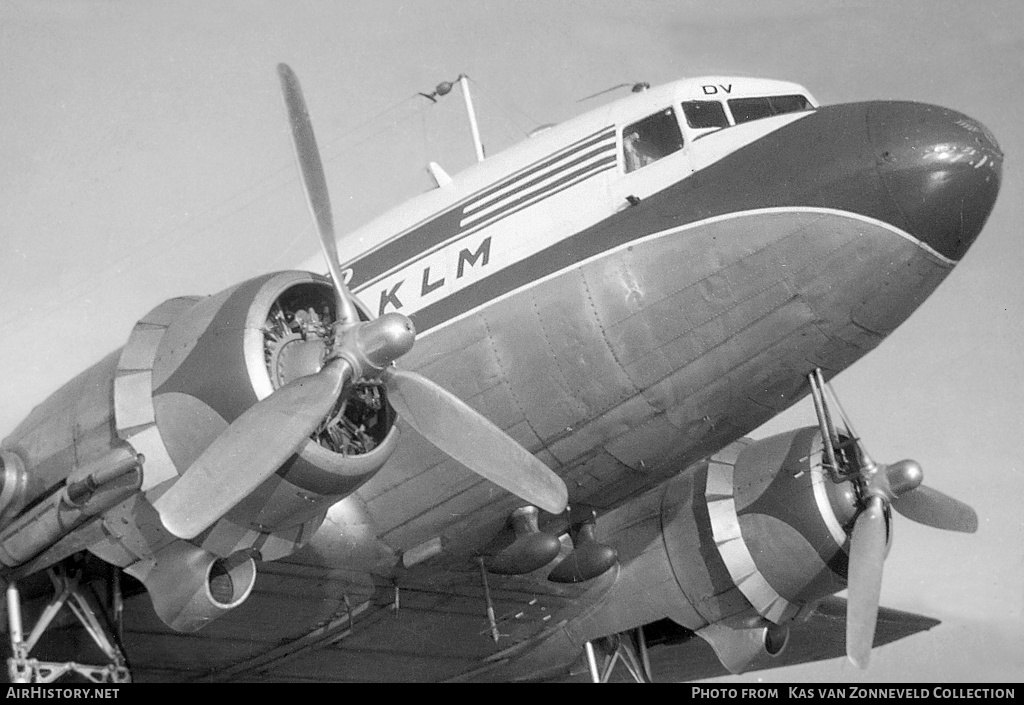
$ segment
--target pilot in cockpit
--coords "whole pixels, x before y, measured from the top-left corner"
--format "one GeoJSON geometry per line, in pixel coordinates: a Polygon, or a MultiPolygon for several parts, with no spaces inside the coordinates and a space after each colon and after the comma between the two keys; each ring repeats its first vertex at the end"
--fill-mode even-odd
{"type": "Polygon", "coordinates": [[[625,160],[625,172],[629,173],[655,161],[653,157],[644,150],[644,146],[637,131],[633,131],[623,136],[623,144],[625,160]]]}

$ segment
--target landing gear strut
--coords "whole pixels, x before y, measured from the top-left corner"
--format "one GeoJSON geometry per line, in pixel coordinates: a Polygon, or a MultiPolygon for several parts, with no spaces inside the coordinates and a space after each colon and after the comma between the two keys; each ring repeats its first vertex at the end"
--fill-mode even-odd
{"type": "MultiPolygon", "coordinates": [[[[8,660],[8,672],[11,683],[50,683],[72,671],[95,683],[128,683],[132,681],[122,651],[107,635],[86,598],[79,589],[80,573],[70,577],[62,570],[52,568],[48,571],[54,586],[54,595],[26,640],[22,624],[21,598],[16,582],[9,583],[6,591],[8,623],[12,655],[8,660]],[[85,665],[74,662],[51,662],[30,658],[30,653],[60,611],[65,605],[72,612],[110,661],[106,666],[85,665]]],[[[121,601],[120,584],[115,573],[112,583],[112,603],[118,636],[120,636],[120,611],[121,601]]]]}
{"type": "Polygon", "coordinates": [[[595,683],[605,683],[609,681],[616,666],[621,663],[635,683],[649,683],[653,682],[646,641],[642,626],[638,628],[594,641],[589,641],[584,645],[591,681],[595,683]],[[601,662],[599,667],[598,661],[599,657],[601,662]]]}

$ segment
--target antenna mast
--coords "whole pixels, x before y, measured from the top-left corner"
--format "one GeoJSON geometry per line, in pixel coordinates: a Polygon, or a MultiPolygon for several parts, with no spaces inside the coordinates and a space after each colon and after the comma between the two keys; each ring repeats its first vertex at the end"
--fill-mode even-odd
{"type": "MultiPolygon", "coordinates": [[[[477,121],[468,83],[468,75],[460,74],[456,79],[461,87],[468,117],[478,163],[484,161],[485,157],[477,121]]],[[[436,103],[438,97],[446,95],[453,89],[453,82],[444,81],[438,84],[433,92],[429,94],[422,92],[418,94],[436,103]]]]}
{"type": "Polygon", "coordinates": [[[464,74],[460,74],[459,79],[464,99],[469,120],[478,163],[485,159],[480,135],[469,89],[468,80],[468,76],[464,74]]]}

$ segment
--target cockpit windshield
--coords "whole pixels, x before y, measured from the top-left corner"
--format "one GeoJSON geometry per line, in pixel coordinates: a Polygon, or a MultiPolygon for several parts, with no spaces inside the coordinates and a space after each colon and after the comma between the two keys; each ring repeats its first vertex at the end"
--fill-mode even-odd
{"type": "Polygon", "coordinates": [[[681,104],[688,126],[695,129],[701,129],[727,127],[729,123],[722,103],[718,101],[688,101],[681,104]]]}
{"type": "Polygon", "coordinates": [[[813,107],[805,96],[797,94],[790,95],[748,98],[738,98],[727,100],[736,124],[787,113],[813,109],[813,107]]]}
{"type": "Polygon", "coordinates": [[[622,136],[623,140],[624,161],[625,173],[632,172],[683,148],[683,139],[673,108],[668,108],[624,128],[622,136]]]}

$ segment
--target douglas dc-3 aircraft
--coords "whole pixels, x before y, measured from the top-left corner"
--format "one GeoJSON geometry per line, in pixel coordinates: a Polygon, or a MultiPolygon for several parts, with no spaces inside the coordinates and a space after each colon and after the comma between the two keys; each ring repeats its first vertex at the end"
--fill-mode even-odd
{"type": "Polygon", "coordinates": [[[932,105],[883,101],[824,106],[793,82],[707,76],[643,90],[544,131],[451,177],[431,164],[437,186],[347,236],[336,238],[322,166],[298,79],[284,64],[279,71],[298,162],[331,276],[317,258],[300,270],[266,273],[213,296],[169,299],[140,319],[123,345],[41,403],[1,444],[0,535],[13,682],[50,680],[72,673],[96,680],[478,680],[695,678],[830,657],[843,647],[831,637],[845,620],[847,654],[866,667],[871,647],[934,625],[935,621],[878,607],[883,562],[892,539],[891,509],[931,527],[970,532],[978,525],[973,509],[926,486],[916,462],[874,463],[842,414],[826,381],[862,357],[911,314],[962,258],[983,227],[999,191],[1003,155],[987,128],[966,115],[932,105]],[[810,393],[819,423],[755,442],[744,435],[810,393]],[[66,605],[85,626],[75,631],[66,605]]]}

